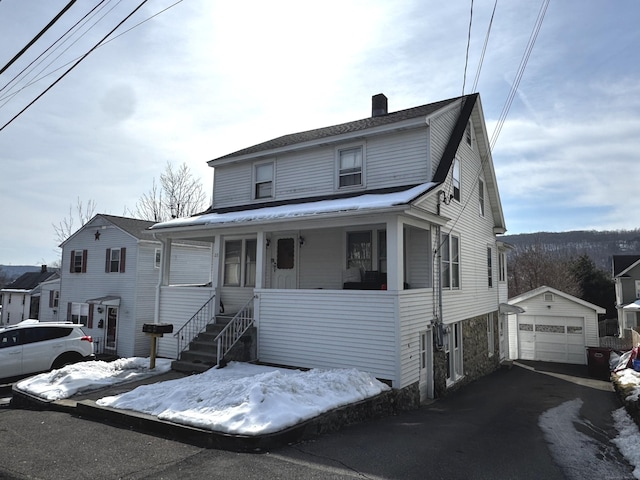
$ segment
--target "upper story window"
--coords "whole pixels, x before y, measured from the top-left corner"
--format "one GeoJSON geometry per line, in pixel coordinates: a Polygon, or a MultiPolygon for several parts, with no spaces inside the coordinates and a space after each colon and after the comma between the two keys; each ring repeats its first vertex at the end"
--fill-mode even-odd
{"type": "Polygon", "coordinates": [[[472,125],[470,120],[469,120],[466,127],[465,132],[465,140],[468,146],[472,147],[472,125]]]}
{"type": "Polygon", "coordinates": [[[479,214],[484,217],[485,213],[485,203],[484,182],[482,179],[478,179],[478,190],[479,210],[479,214]]]}
{"type": "Polygon", "coordinates": [[[459,202],[461,197],[460,191],[461,185],[461,173],[460,160],[457,158],[455,158],[453,164],[452,180],[453,192],[453,198],[459,202]]]}
{"type": "Polygon", "coordinates": [[[635,280],[635,286],[636,298],[639,299],[640,299],[640,280],[635,280]]]}
{"type": "Polygon", "coordinates": [[[77,250],[71,251],[70,262],[70,273],[86,273],[87,265],[87,250],[77,250]]]}
{"type": "Polygon", "coordinates": [[[268,162],[265,163],[254,164],[254,199],[273,198],[273,192],[274,162],[268,162]]]}
{"type": "Polygon", "coordinates": [[[125,271],[126,248],[115,248],[113,249],[106,249],[105,270],[106,273],[124,273],[125,271]]]}
{"type": "Polygon", "coordinates": [[[338,184],[339,188],[359,186],[363,186],[363,149],[361,145],[357,147],[349,148],[338,150],[338,184]]]}
{"type": "Polygon", "coordinates": [[[155,269],[159,269],[161,265],[161,250],[160,248],[156,248],[154,254],[154,265],[155,269]]]}
{"type": "Polygon", "coordinates": [[[493,287],[493,263],[492,256],[493,252],[491,247],[487,247],[487,267],[488,283],[488,287],[491,288],[493,287]]]}
{"type": "Polygon", "coordinates": [[[460,288],[460,242],[459,237],[448,234],[442,236],[441,250],[442,264],[442,288],[455,289],[460,288]]]}

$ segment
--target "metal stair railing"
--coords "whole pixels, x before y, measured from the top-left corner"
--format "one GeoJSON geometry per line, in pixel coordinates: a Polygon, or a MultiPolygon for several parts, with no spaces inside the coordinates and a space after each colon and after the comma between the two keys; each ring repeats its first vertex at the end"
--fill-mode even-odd
{"type": "Polygon", "coordinates": [[[223,358],[247,330],[252,326],[254,321],[253,314],[253,303],[255,296],[252,296],[249,300],[222,330],[215,339],[217,346],[217,364],[219,365],[223,358]]]}
{"type": "Polygon", "coordinates": [[[214,305],[215,293],[178,331],[173,334],[178,339],[177,346],[177,359],[180,359],[181,354],[185,351],[195,337],[207,328],[207,326],[215,316],[214,313],[214,305]]]}

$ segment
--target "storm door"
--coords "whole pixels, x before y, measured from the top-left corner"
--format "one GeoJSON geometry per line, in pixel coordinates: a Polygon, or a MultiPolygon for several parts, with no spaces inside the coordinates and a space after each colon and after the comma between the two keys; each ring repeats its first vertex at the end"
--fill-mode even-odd
{"type": "Polygon", "coordinates": [[[274,237],[271,244],[271,256],[272,278],[271,287],[275,289],[293,289],[297,288],[297,267],[296,263],[297,251],[297,235],[282,236],[274,237]]]}

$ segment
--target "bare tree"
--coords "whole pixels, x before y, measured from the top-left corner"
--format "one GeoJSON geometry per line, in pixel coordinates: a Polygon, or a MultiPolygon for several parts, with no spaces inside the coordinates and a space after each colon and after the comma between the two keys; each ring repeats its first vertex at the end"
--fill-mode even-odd
{"type": "Polygon", "coordinates": [[[96,202],[93,200],[89,200],[85,206],[78,196],[75,207],[72,205],[69,206],[69,212],[68,216],[56,224],[52,224],[55,234],[55,239],[58,245],[64,241],[79,228],[88,222],[94,215],[96,207],[96,202]],[[80,225],[75,229],[76,220],[80,225]]]}
{"type": "Polygon", "coordinates": [[[580,283],[571,269],[571,260],[555,253],[547,251],[538,244],[510,254],[508,271],[509,291],[509,297],[513,297],[542,286],[548,286],[580,298],[582,293],[580,283]]]}
{"type": "Polygon", "coordinates": [[[154,177],[151,190],[140,197],[134,210],[129,213],[137,218],[159,222],[165,221],[171,218],[187,217],[203,211],[207,206],[207,196],[200,180],[195,178],[185,162],[178,169],[174,168],[171,163],[167,163],[165,170],[160,176],[159,188],[154,177]]]}

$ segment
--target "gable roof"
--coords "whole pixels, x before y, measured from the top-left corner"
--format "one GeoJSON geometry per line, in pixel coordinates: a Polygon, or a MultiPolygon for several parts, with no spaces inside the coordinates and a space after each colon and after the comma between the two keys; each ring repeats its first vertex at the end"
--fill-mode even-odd
{"type": "Polygon", "coordinates": [[[147,229],[156,222],[125,217],[116,216],[105,214],[96,214],[96,215],[61,243],[58,247],[62,247],[80,232],[86,229],[92,228],[96,228],[95,222],[100,219],[105,220],[131,236],[140,240],[146,240],[153,241],[155,240],[152,233],[147,229]]]}
{"type": "Polygon", "coordinates": [[[477,93],[463,97],[457,97],[378,116],[370,117],[358,120],[321,128],[286,135],[248,147],[209,161],[210,165],[219,161],[244,156],[318,140],[344,134],[362,131],[420,117],[426,117],[451,104],[463,98],[476,97],[477,93]]]}
{"type": "Polygon", "coordinates": [[[629,269],[633,267],[640,262],[640,255],[613,255],[613,276],[618,277],[624,275],[629,269]]]}
{"type": "Polygon", "coordinates": [[[26,272],[4,288],[3,290],[22,290],[29,291],[34,289],[42,282],[59,278],[59,275],[57,271],[49,271],[44,268],[40,271],[36,272],[26,272]]]}
{"type": "Polygon", "coordinates": [[[524,301],[548,292],[564,298],[568,300],[594,310],[598,313],[606,313],[606,309],[556,289],[548,286],[542,286],[515,297],[508,300],[508,304],[515,305],[524,301]]]}

